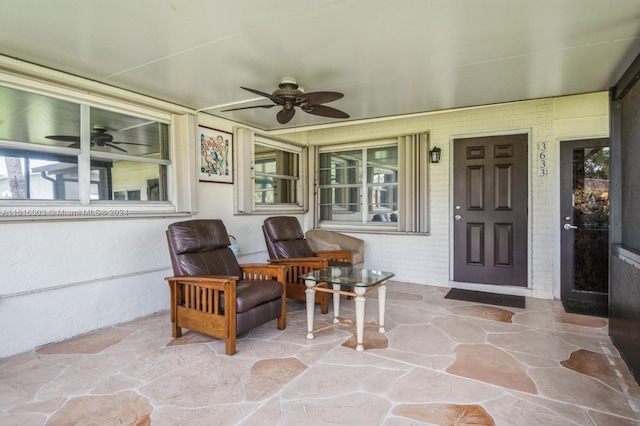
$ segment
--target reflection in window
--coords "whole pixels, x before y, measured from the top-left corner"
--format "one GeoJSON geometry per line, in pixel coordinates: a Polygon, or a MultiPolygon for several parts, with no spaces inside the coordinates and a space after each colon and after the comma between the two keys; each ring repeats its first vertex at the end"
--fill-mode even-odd
{"type": "Polygon", "coordinates": [[[147,180],[147,199],[151,201],[160,201],[160,188],[159,179],[149,179],[151,180],[147,180]]]}
{"type": "Polygon", "coordinates": [[[372,147],[352,150],[321,152],[319,158],[319,171],[320,189],[319,208],[321,221],[356,223],[397,222],[398,198],[398,152],[397,145],[392,146],[372,147]]]}
{"type": "Polygon", "coordinates": [[[609,224],[609,158],[610,152],[609,147],[575,148],[572,153],[573,173],[573,214],[572,223],[578,228],[572,232],[574,241],[574,252],[579,254],[574,257],[573,268],[573,276],[574,290],[579,291],[607,293],[608,282],[606,278],[608,274],[609,224]]]}
{"type": "Polygon", "coordinates": [[[125,201],[167,201],[166,166],[155,161],[168,159],[168,134],[167,125],[161,123],[97,108],[91,108],[91,115],[92,129],[90,147],[92,158],[100,158],[111,159],[112,166],[109,175],[100,180],[102,186],[99,200],[109,200],[111,195],[125,190],[125,201]],[[147,189],[148,181],[158,182],[151,198],[147,189]],[[117,158],[109,154],[118,154],[117,158]]]}
{"type": "Polygon", "coordinates": [[[69,157],[52,154],[4,149],[0,149],[0,199],[29,200],[79,200],[78,183],[78,172],[77,157],[69,157]]]}
{"type": "Polygon", "coordinates": [[[300,179],[299,170],[299,152],[288,151],[288,150],[258,143],[255,143],[254,154],[255,182],[255,201],[256,205],[281,204],[297,204],[299,197],[299,183],[300,179]]]}
{"type": "Polygon", "coordinates": [[[114,161],[111,173],[111,184],[113,188],[113,192],[120,192],[123,190],[131,192],[135,188],[139,195],[135,198],[128,196],[123,200],[132,201],[138,200],[147,201],[166,201],[166,185],[165,180],[160,176],[166,176],[166,166],[132,161],[114,161]],[[149,191],[149,181],[156,182],[153,186],[153,191],[149,191]]]}
{"type": "Polygon", "coordinates": [[[595,148],[581,148],[573,151],[573,181],[574,224],[582,228],[608,230],[609,206],[609,147],[597,147],[595,148]]]}
{"type": "MultiPolygon", "coordinates": [[[[0,148],[0,198],[20,200],[80,200],[78,177],[78,168],[77,157],[68,157],[59,155],[25,151],[14,151],[0,148]]],[[[118,198],[114,191],[114,198],[110,197],[113,178],[114,163],[110,161],[90,160],[90,200],[132,200],[141,198],[118,198]]]]}
{"type": "Polygon", "coordinates": [[[241,214],[250,214],[270,212],[285,213],[302,213],[307,209],[306,188],[306,147],[260,135],[256,135],[253,131],[243,128],[234,129],[235,143],[234,151],[237,155],[237,171],[234,178],[234,190],[235,194],[234,213],[241,214]]]}
{"type": "Polygon", "coordinates": [[[170,163],[168,144],[168,125],[152,120],[79,104],[42,95],[0,86],[0,103],[6,106],[8,119],[0,123],[0,200],[64,200],[85,203],[92,201],[168,201],[167,188],[167,167],[170,163]],[[86,121],[87,140],[81,140],[81,115],[86,121]],[[123,199],[121,189],[127,190],[123,199]],[[154,182],[150,188],[148,182],[154,182]]]}
{"type": "MultiPolygon", "coordinates": [[[[77,157],[69,157],[35,152],[0,149],[0,199],[31,200],[79,200],[78,169],[77,157]]],[[[118,160],[109,161],[92,159],[90,163],[90,200],[166,201],[166,185],[161,189],[160,176],[166,176],[166,166],[160,165],[118,160]],[[145,188],[145,198],[141,198],[142,189],[126,190],[124,198],[121,190],[111,190],[115,187],[145,188]]]]}

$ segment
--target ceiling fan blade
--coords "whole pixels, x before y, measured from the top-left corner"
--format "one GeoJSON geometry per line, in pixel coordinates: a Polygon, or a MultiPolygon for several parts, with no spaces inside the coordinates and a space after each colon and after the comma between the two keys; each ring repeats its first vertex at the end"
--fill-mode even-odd
{"type": "Polygon", "coordinates": [[[262,105],[243,107],[235,108],[223,110],[220,112],[227,112],[232,111],[249,109],[256,108],[265,108],[265,109],[274,107],[276,105],[274,104],[270,104],[268,105],[262,105]]]}
{"type": "Polygon", "coordinates": [[[243,89],[251,92],[260,96],[262,96],[267,98],[273,101],[274,103],[278,105],[282,105],[285,101],[279,97],[275,96],[271,94],[259,91],[255,89],[245,88],[247,87],[240,87],[243,89]]]}
{"type": "Polygon", "coordinates": [[[322,92],[312,92],[303,94],[302,97],[307,99],[312,104],[316,105],[331,102],[340,99],[344,96],[342,93],[336,92],[328,92],[324,91],[322,92]]]}
{"type": "Polygon", "coordinates": [[[287,123],[294,117],[295,113],[295,109],[291,108],[292,109],[283,109],[277,113],[277,121],[281,124],[285,124],[287,123]]]}
{"type": "Polygon", "coordinates": [[[151,144],[136,143],[126,142],[115,141],[111,141],[110,144],[126,144],[130,145],[147,146],[151,146],[151,144]]]}
{"type": "Polygon", "coordinates": [[[121,151],[126,153],[127,151],[117,146],[112,144],[113,143],[105,143],[105,146],[107,146],[121,151]]]}
{"type": "Polygon", "coordinates": [[[77,142],[81,141],[79,136],[59,135],[52,135],[50,136],[45,136],[45,138],[58,141],[69,142],[77,142]]]}
{"type": "Polygon", "coordinates": [[[323,105],[312,105],[302,109],[306,112],[315,115],[334,118],[349,118],[349,115],[346,113],[337,109],[323,105]]]}
{"type": "MultiPolygon", "coordinates": [[[[305,93],[292,78],[286,78],[281,81],[279,88],[271,94],[262,91],[241,86],[242,89],[271,100],[274,104],[284,107],[276,115],[278,123],[285,124],[292,120],[295,114],[295,107],[299,107],[304,111],[308,113],[320,116],[335,118],[349,118],[348,114],[340,110],[322,105],[322,104],[332,102],[340,99],[344,97],[343,93],[331,91],[321,91],[305,93]]],[[[257,105],[253,106],[225,109],[220,112],[224,112],[257,108],[270,108],[274,105],[257,105]]]]}

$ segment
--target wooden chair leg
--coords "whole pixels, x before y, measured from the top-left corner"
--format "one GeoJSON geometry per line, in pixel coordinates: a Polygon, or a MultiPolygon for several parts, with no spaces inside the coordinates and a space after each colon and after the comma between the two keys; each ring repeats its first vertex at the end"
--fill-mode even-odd
{"type": "Polygon", "coordinates": [[[181,327],[179,327],[178,328],[177,323],[173,322],[172,325],[172,337],[177,338],[181,337],[182,335],[181,331],[181,327]]]}
{"type": "Polygon", "coordinates": [[[321,312],[323,314],[327,314],[329,309],[329,298],[327,297],[327,293],[322,293],[322,296],[320,300],[321,312]]]}
{"type": "Polygon", "coordinates": [[[229,336],[225,341],[225,353],[228,355],[232,355],[236,353],[236,337],[234,334],[233,336],[229,336]]]}
{"type": "Polygon", "coordinates": [[[285,292],[282,297],[281,304],[282,302],[281,315],[278,317],[277,322],[277,328],[280,330],[284,330],[286,327],[286,292],[285,292]]]}

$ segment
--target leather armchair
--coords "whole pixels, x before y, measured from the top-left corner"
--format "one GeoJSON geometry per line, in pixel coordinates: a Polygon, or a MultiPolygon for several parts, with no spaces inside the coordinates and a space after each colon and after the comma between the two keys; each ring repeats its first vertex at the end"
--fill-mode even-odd
{"type": "Polygon", "coordinates": [[[317,229],[306,231],[305,237],[314,252],[319,252],[325,250],[347,250],[352,252],[352,263],[355,268],[364,268],[365,246],[364,240],[332,231],[317,229]]]}
{"type": "MultiPolygon", "coordinates": [[[[307,241],[297,218],[289,216],[268,217],[264,222],[262,227],[266,245],[270,258],[269,263],[274,264],[287,265],[286,281],[288,298],[302,301],[306,301],[306,286],[298,277],[313,270],[322,269],[332,266],[352,266],[352,250],[325,250],[314,252],[307,241]]],[[[320,303],[322,313],[327,313],[329,305],[329,295],[325,292],[316,292],[315,303],[320,303]]]]}
{"type": "Polygon", "coordinates": [[[219,220],[189,220],[168,225],[167,236],[174,277],[167,278],[171,292],[171,317],[173,337],[180,337],[184,328],[225,340],[227,355],[236,353],[236,336],[245,333],[258,326],[275,319],[279,330],[286,328],[286,294],[285,283],[287,267],[279,265],[239,264],[229,246],[230,240],[223,222],[219,220]]]}

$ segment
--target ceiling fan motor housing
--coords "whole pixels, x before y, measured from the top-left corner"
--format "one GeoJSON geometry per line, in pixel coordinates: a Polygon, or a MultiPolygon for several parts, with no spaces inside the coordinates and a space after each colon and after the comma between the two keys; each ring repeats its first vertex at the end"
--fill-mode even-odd
{"type": "Polygon", "coordinates": [[[300,102],[304,98],[300,97],[305,93],[299,87],[295,79],[291,78],[284,78],[279,85],[279,89],[276,89],[271,95],[282,98],[285,102],[289,101],[296,104],[300,102]]]}

